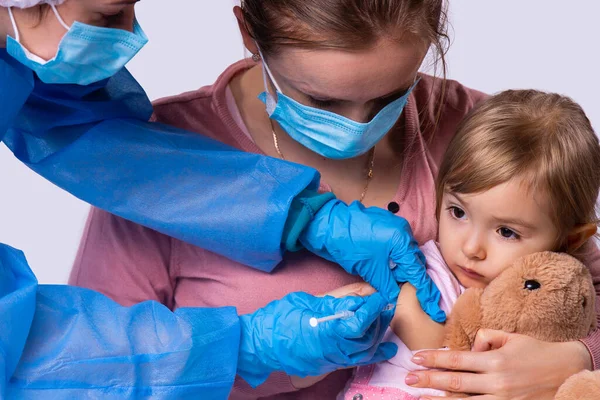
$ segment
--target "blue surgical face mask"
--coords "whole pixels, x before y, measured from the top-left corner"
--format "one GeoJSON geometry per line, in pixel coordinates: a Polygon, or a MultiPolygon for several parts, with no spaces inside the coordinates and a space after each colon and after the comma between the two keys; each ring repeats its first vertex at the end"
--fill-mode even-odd
{"type": "Polygon", "coordinates": [[[87,85],[110,77],[123,68],[148,41],[139,24],[135,20],[133,32],[111,28],[98,27],[76,22],[70,27],[63,21],[54,5],[50,5],[58,20],[67,32],[60,42],[56,55],[53,59],[46,61],[31,53],[20,44],[18,29],[11,8],[8,8],[16,38],[7,37],[7,52],[13,57],[34,71],[43,82],[51,84],[72,84],[87,85]]]}
{"type": "Polygon", "coordinates": [[[364,154],[376,145],[390,130],[398,120],[407,102],[410,93],[418,82],[418,79],[404,95],[385,106],[370,122],[364,123],[357,122],[332,112],[303,105],[283,94],[261,55],[263,62],[263,75],[265,91],[259,95],[259,99],[265,103],[267,112],[270,118],[278,122],[281,127],[288,135],[301,144],[314,152],[331,159],[343,159],[352,158],[364,154]],[[267,82],[267,73],[277,91],[277,99],[269,92],[267,82]]]}

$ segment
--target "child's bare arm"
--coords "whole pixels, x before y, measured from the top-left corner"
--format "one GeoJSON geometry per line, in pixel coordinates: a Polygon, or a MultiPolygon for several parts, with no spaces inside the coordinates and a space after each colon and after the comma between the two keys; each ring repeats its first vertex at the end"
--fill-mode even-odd
{"type": "Polygon", "coordinates": [[[390,326],[394,332],[410,350],[416,350],[428,348],[438,348],[442,346],[444,335],[444,325],[433,321],[422,309],[416,296],[416,289],[409,282],[402,285],[394,317],[390,326]]]}

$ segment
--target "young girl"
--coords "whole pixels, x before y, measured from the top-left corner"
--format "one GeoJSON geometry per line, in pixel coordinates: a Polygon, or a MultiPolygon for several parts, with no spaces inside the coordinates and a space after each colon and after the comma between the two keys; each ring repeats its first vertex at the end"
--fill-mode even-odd
{"type": "MultiPolygon", "coordinates": [[[[451,143],[441,165],[436,185],[437,193],[438,242],[429,241],[421,248],[427,258],[429,274],[442,292],[440,307],[448,313],[466,287],[484,287],[520,256],[547,250],[567,252],[577,257],[579,248],[596,232],[597,218],[595,208],[600,186],[600,146],[589,121],[581,108],[567,97],[530,90],[512,90],[503,92],[486,100],[463,121],[451,143]]],[[[442,347],[444,326],[434,322],[422,312],[416,300],[414,288],[404,284],[401,291],[395,316],[384,340],[397,343],[399,350],[395,357],[383,363],[359,368],[339,398],[355,400],[416,399],[422,396],[444,396],[439,390],[411,388],[405,381],[408,372],[421,368],[410,361],[416,349],[442,347]]]]}

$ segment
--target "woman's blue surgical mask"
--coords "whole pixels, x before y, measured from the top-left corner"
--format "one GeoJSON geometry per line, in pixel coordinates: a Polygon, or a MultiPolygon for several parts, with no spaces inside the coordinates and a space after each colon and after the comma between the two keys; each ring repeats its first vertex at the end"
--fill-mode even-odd
{"type": "Polygon", "coordinates": [[[409,95],[419,80],[414,83],[404,95],[388,104],[370,121],[366,123],[357,122],[333,112],[303,105],[283,94],[261,54],[263,69],[263,76],[265,91],[259,95],[259,99],[266,104],[266,109],[270,118],[278,122],[282,129],[292,138],[307,148],[327,158],[334,159],[346,159],[356,157],[365,153],[375,146],[391,129],[398,120],[407,102],[409,95]],[[277,99],[269,92],[267,81],[267,73],[277,91],[277,99]]]}
{"type": "Polygon", "coordinates": [[[112,28],[98,27],[76,22],[70,28],[61,18],[55,6],[50,5],[60,24],[68,31],[59,43],[57,53],[53,59],[46,61],[33,54],[21,45],[19,32],[11,8],[8,9],[16,38],[7,37],[7,52],[14,58],[34,71],[43,82],[51,84],[72,84],[87,85],[111,77],[125,66],[149,40],[135,20],[133,32],[112,28]]]}

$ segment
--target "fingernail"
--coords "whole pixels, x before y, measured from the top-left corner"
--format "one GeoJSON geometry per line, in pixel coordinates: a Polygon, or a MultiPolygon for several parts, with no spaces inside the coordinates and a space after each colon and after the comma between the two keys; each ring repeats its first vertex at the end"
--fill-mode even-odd
{"type": "Polygon", "coordinates": [[[414,363],[419,365],[423,364],[425,360],[424,357],[420,356],[413,356],[411,360],[414,363]]]}
{"type": "Polygon", "coordinates": [[[414,385],[418,383],[419,381],[419,380],[418,376],[412,374],[408,374],[405,379],[405,383],[408,385],[414,385]]]}

